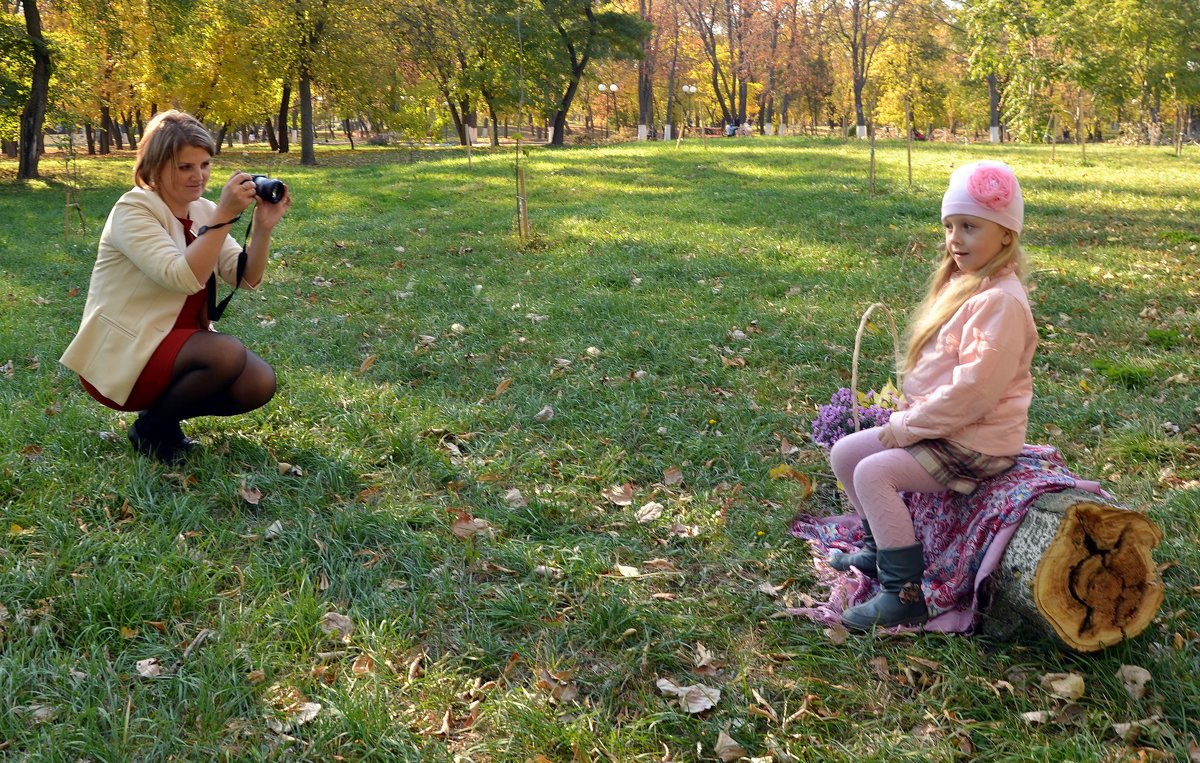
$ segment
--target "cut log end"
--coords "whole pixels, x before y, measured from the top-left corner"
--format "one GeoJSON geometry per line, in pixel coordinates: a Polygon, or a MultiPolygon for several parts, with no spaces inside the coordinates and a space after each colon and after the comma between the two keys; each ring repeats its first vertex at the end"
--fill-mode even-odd
{"type": "Polygon", "coordinates": [[[1047,548],[1033,578],[1033,597],[1037,607],[1067,645],[1081,652],[1096,651],[1137,635],[1150,624],[1162,603],[1163,592],[1150,551],[1161,539],[1161,533],[1146,517],[1138,513],[1098,503],[1079,501],[1067,508],[1054,540],[1047,548]]]}

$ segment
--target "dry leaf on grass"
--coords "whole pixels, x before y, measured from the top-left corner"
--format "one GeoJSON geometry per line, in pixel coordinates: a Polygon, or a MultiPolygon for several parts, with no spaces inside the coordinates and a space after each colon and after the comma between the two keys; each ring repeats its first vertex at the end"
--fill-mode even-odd
{"type": "Polygon", "coordinates": [[[162,675],[162,667],[157,658],[147,658],[149,659],[140,660],[135,663],[135,667],[138,674],[144,678],[153,678],[162,675]]]}
{"type": "Polygon", "coordinates": [[[661,558],[653,558],[642,563],[642,568],[648,571],[664,573],[667,572],[677,572],[678,570],[674,563],[667,559],[661,558]]]}
{"type": "Polygon", "coordinates": [[[678,685],[666,678],[657,680],[656,686],[665,694],[674,696],[679,699],[679,704],[684,711],[693,714],[700,713],[713,707],[719,702],[721,695],[720,690],[700,684],[692,685],[678,685]]]}
{"type": "Polygon", "coordinates": [[[681,485],[683,481],[683,475],[681,470],[677,466],[672,466],[664,470],[663,475],[663,484],[669,486],[681,485]]]}
{"type": "Polygon", "coordinates": [[[1151,674],[1146,669],[1132,665],[1121,665],[1116,674],[1127,693],[1135,700],[1141,700],[1146,696],[1147,690],[1146,684],[1151,681],[1151,674]]]}
{"type": "Polygon", "coordinates": [[[465,511],[454,510],[456,517],[451,526],[452,533],[461,539],[468,539],[478,534],[482,534],[490,537],[494,534],[490,523],[483,519],[473,517],[465,511]]]}
{"type": "Polygon", "coordinates": [[[578,688],[573,680],[574,674],[570,671],[552,672],[543,668],[539,670],[539,679],[536,686],[548,692],[555,701],[565,703],[573,701],[578,695],[578,688]]]}
{"type": "Polygon", "coordinates": [[[533,417],[536,422],[541,423],[546,423],[553,419],[555,415],[555,411],[553,407],[549,405],[546,405],[533,417]]]}
{"type": "Polygon", "coordinates": [[[271,540],[279,536],[283,530],[283,526],[280,520],[276,520],[269,525],[263,532],[263,540],[271,540]]]}
{"type": "Polygon", "coordinates": [[[51,720],[57,715],[57,710],[50,706],[42,704],[35,704],[12,708],[14,713],[28,718],[34,723],[43,723],[51,720]]]}
{"type": "Polygon", "coordinates": [[[665,507],[660,502],[650,501],[643,505],[636,513],[636,519],[638,523],[645,524],[653,521],[661,517],[665,507]]]}
{"type": "Polygon", "coordinates": [[[1083,696],[1085,689],[1084,679],[1082,674],[1073,673],[1052,673],[1044,675],[1040,682],[1041,687],[1057,698],[1073,701],[1083,696]]]}
{"type": "Polygon", "coordinates": [[[780,592],[787,584],[775,585],[767,581],[765,581],[759,585],[756,590],[773,598],[778,597],[780,592]]]}
{"type": "Polygon", "coordinates": [[[262,499],[263,495],[261,491],[255,488],[248,487],[244,481],[240,485],[238,492],[242,499],[252,505],[258,505],[262,499]]]}
{"type": "Polygon", "coordinates": [[[510,506],[514,508],[522,508],[528,506],[527,501],[519,489],[512,488],[504,492],[504,501],[510,506]]]}
{"type": "Polygon", "coordinates": [[[303,476],[303,470],[298,466],[285,462],[279,462],[277,465],[277,469],[280,476],[288,476],[299,477],[303,476]]]}
{"type": "Polygon", "coordinates": [[[1150,717],[1126,723],[1116,723],[1112,725],[1113,732],[1126,743],[1132,745],[1137,743],[1142,731],[1155,728],[1160,720],[1160,716],[1154,715],[1150,717]]]}
{"type": "Polygon", "coordinates": [[[375,662],[368,654],[359,654],[354,661],[352,665],[352,671],[355,675],[362,676],[373,674],[375,671],[375,662]]]}
{"type": "Polygon", "coordinates": [[[614,568],[620,577],[631,578],[640,577],[641,573],[637,567],[622,565],[617,564],[614,568]]]}
{"type": "Polygon", "coordinates": [[[544,565],[538,565],[533,568],[533,574],[544,577],[548,577],[552,579],[561,579],[564,575],[563,571],[555,567],[544,565]]]}
{"type": "Polygon", "coordinates": [[[602,491],[602,495],[611,502],[619,506],[628,506],[632,504],[633,488],[632,484],[627,482],[623,485],[617,486],[612,486],[602,491]]]}
{"type": "Polygon", "coordinates": [[[720,760],[730,763],[748,755],[747,751],[737,743],[728,735],[727,730],[721,730],[714,748],[714,752],[720,760]]]}
{"type": "Polygon", "coordinates": [[[344,642],[348,642],[351,634],[355,631],[355,626],[352,620],[348,617],[339,613],[333,612],[328,612],[322,618],[320,624],[321,630],[327,634],[334,635],[344,642]]]}
{"type": "Polygon", "coordinates": [[[357,374],[362,375],[371,368],[377,359],[377,354],[371,354],[364,359],[359,368],[357,374]]]}
{"type": "Polygon", "coordinates": [[[833,645],[842,645],[849,638],[849,631],[839,623],[822,630],[833,645]]]}
{"type": "Polygon", "coordinates": [[[322,708],[320,703],[306,702],[301,704],[284,720],[272,717],[266,718],[266,723],[269,729],[278,734],[286,734],[311,721],[318,715],[322,708]]]}
{"type": "Polygon", "coordinates": [[[1049,722],[1052,718],[1052,714],[1048,711],[1033,711],[1022,713],[1020,717],[1027,722],[1034,724],[1041,724],[1049,722]]]}

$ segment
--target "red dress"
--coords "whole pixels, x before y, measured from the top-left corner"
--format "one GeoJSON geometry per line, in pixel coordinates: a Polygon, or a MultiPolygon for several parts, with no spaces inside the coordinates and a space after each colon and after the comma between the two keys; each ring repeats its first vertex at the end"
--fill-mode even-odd
{"type": "MultiPolygon", "coordinates": [[[[95,400],[112,409],[129,412],[146,410],[154,405],[170,384],[175,361],[185,342],[197,331],[211,331],[208,313],[208,284],[205,288],[187,297],[173,327],[157,347],[139,376],[125,404],[119,404],[104,396],[85,379],[79,377],[83,387],[95,400]]],[[[195,238],[191,228],[192,220],[178,218],[185,228],[186,243],[190,245],[195,238]]]]}

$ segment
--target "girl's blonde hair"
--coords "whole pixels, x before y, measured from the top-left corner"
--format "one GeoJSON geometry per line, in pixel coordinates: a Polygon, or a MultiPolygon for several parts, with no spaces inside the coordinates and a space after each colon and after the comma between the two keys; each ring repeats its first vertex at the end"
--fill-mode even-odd
{"type": "Polygon", "coordinates": [[[193,116],[177,110],[168,110],[155,115],[147,125],[138,146],[137,155],[133,171],[134,185],[151,190],[165,167],[170,164],[186,145],[205,149],[211,156],[215,154],[216,147],[207,128],[193,116]]]}
{"type": "Polygon", "coordinates": [[[1023,282],[1027,273],[1027,261],[1020,244],[1019,233],[1007,229],[1012,238],[987,265],[974,273],[966,273],[959,270],[950,251],[943,246],[943,257],[930,281],[927,294],[917,309],[906,333],[907,347],[901,371],[905,375],[914,369],[922,349],[965,302],[977,292],[983,280],[1013,264],[1016,273],[1023,282]],[[952,281],[953,276],[959,273],[960,277],[952,281]]]}

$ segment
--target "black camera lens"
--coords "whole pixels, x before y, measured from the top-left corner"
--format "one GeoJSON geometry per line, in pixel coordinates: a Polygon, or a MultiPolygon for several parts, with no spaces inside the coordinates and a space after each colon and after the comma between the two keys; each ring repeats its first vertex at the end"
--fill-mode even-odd
{"type": "Polygon", "coordinates": [[[265,201],[269,203],[277,203],[283,199],[286,192],[286,185],[280,180],[272,178],[265,175],[251,175],[253,180],[257,196],[265,201]]]}

